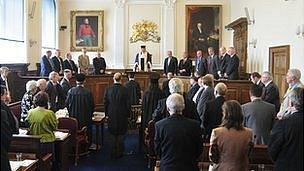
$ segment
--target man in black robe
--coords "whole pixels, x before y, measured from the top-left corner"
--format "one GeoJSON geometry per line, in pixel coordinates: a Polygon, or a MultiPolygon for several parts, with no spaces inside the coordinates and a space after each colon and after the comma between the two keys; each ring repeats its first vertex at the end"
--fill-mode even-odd
{"type": "Polygon", "coordinates": [[[142,129],[144,129],[147,125],[150,120],[152,120],[152,114],[155,109],[156,109],[158,101],[159,100],[165,97],[162,91],[159,87],[158,81],[160,77],[160,76],[158,73],[154,72],[150,74],[150,84],[149,88],[145,91],[143,98],[142,106],[143,110],[142,125],[142,129]]]}
{"type": "MultiPolygon", "coordinates": [[[[11,111],[10,109],[5,102],[6,98],[7,100],[8,93],[7,88],[5,86],[1,85],[1,110],[4,110],[7,114],[7,118],[9,125],[10,128],[13,134],[19,134],[19,131],[18,120],[15,116],[11,111]]],[[[2,113],[1,114],[2,116],[2,113]]]]}
{"type": "Polygon", "coordinates": [[[133,72],[129,72],[131,73],[128,73],[129,80],[125,85],[125,86],[129,93],[129,97],[131,105],[135,105],[139,104],[140,98],[141,100],[141,91],[139,83],[136,81],[135,80],[135,73],[133,72]]]}
{"type": "Polygon", "coordinates": [[[9,162],[8,151],[10,144],[13,132],[11,128],[10,129],[9,117],[7,112],[1,108],[1,170],[10,171],[11,171],[10,163],[9,162]]]}
{"type": "Polygon", "coordinates": [[[97,75],[104,74],[106,69],[106,63],[104,58],[102,57],[100,52],[97,52],[97,56],[93,59],[94,73],[97,75]]]}
{"type": "Polygon", "coordinates": [[[75,77],[77,86],[72,88],[68,91],[68,93],[66,101],[66,105],[69,112],[69,116],[74,117],[78,120],[78,125],[80,130],[83,126],[87,126],[88,130],[89,144],[91,144],[92,140],[92,118],[94,110],[94,99],[89,89],[84,88],[85,75],[81,73],[82,74],[77,74],[75,77]]]}
{"type": "Polygon", "coordinates": [[[124,144],[123,140],[124,136],[127,132],[128,118],[130,115],[131,111],[131,107],[130,103],[127,89],[121,84],[122,77],[121,73],[115,73],[113,79],[115,84],[111,86],[106,89],[104,99],[105,115],[108,116],[108,128],[111,135],[112,141],[114,141],[113,144],[111,156],[117,158],[118,158],[122,157],[124,150],[124,144]]]}

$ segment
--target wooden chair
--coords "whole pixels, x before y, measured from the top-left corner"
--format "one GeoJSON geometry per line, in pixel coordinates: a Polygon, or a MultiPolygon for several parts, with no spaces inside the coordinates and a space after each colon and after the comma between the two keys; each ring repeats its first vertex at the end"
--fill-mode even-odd
{"type": "Polygon", "coordinates": [[[83,129],[79,130],[78,129],[78,123],[77,119],[72,117],[67,117],[69,118],[59,118],[58,121],[59,121],[58,125],[58,129],[67,129],[71,135],[71,139],[72,143],[75,148],[75,153],[72,155],[75,156],[74,162],[75,166],[77,166],[79,158],[79,156],[82,156],[88,154],[88,144],[87,127],[85,126],[81,128],[83,129]],[[85,145],[85,150],[83,153],[79,153],[79,149],[81,145],[85,145]]]}
{"type": "Polygon", "coordinates": [[[20,135],[14,134],[12,138],[11,144],[9,150],[9,152],[14,153],[18,153],[33,154],[34,156],[34,158],[38,159],[38,170],[49,171],[51,170],[52,166],[52,157],[53,157],[51,153],[45,154],[41,154],[40,151],[41,151],[40,148],[41,144],[40,141],[41,137],[40,136],[30,135],[20,135]]]}
{"type": "Polygon", "coordinates": [[[148,125],[145,131],[145,134],[144,141],[147,148],[148,165],[148,168],[152,168],[156,165],[155,164],[157,157],[154,149],[154,145],[155,129],[155,122],[156,121],[152,120],[148,122],[148,125]]]}

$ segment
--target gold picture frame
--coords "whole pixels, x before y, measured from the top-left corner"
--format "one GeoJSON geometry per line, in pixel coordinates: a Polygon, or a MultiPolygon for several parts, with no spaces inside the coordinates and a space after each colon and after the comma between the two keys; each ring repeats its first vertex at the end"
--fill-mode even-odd
{"type": "Polygon", "coordinates": [[[81,49],[85,47],[88,51],[104,51],[104,11],[102,10],[98,10],[82,11],[76,10],[70,12],[71,21],[70,40],[70,50],[73,51],[81,51],[81,49]]]}
{"type": "Polygon", "coordinates": [[[186,27],[185,31],[186,31],[185,35],[186,39],[186,49],[191,57],[196,57],[196,50],[202,50],[204,55],[207,55],[207,48],[212,46],[218,55],[219,46],[220,47],[222,43],[222,5],[186,5],[186,27]],[[197,28],[198,23],[202,23],[203,37],[202,34],[198,33],[197,28]]]}

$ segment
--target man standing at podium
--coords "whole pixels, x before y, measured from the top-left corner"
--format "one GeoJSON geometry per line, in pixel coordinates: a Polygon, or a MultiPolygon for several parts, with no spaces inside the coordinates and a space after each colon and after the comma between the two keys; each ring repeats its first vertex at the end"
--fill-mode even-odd
{"type": "Polygon", "coordinates": [[[146,50],[146,46],[142,45],[141,48],[141,52],[140,52],[136,54],[135,63],[134,67],[135,71],[150,71],[152,67],[152,55],[147,51],[146,50]]]}

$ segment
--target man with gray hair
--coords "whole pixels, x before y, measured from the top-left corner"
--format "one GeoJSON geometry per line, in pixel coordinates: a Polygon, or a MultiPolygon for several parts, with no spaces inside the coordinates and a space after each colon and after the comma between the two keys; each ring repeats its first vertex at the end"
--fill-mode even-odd
{"type": "Polygon", "coordinates": [[[185,108],[184,101],[185,98],[181,95],[177,93],[173,93],[167,98],[166,103],[167,109],[170,114],[170,116],[160,121],[155,124],[155,150],[156,154],[160,157],[160,164],[161,170],[198,170],[197,164],[197,160],[203,150],[200,127],[198,122],[190,119],[185,118],[182,114],[183,109],[185,108]]]}
{"type": "MultiPolygon", "coordinates": [[[[199,121],[199,119],[194,102],[187,98],[186,94],[184,94],[184,85],[180,78],[172,78],[169,82],[169,90],[171,94],[176,93],[177,93],[183,96],[184,97],[185,107],[183,111],[182,112],[185,117],[199,121]]],[[[152,117],[154,121],[158,121],[169,116],[169,114],[167,110],[166,102],[167,98],[165,98],[160,100],[159,99],[157,107],[154,112],[153,111],[152,117]]]]}
{"type": "Polygon", "coordinates": [[[54,71],[52,71],[49,75],[49,80],[47,84],[46,90],[45,90],[49,97],[49,106],[51,111],[55,112],[60,109],[64,107],[64,102],[66,98],[63,92],[62,88],[59,83],[60,77],[58,73],[54,71]]]}
{"type": "Polygon", "coordinates": [[[261,81],[264,85],[263,89],[262,100],[263,100],[274,105],[275,105],[276,114],[278,111],[279,113],[280,105],[280,101],[279,90],[277,86],[273,81],[273,79],[271,73],[267,71],[266,71],[262,73],[261,77],[261,81]]]}
{"type": "Polygon", "coordinates": [[[222,120],[222,106],[225,101],[225,96],[228,90],[226,85],[225,84],[220,82],[220,83],[217,84],[214,89],[215,99],[208,102],[206,102],[201,119],[202,119],[203,130],[204,130],[203,136],[205,141],[209,141],[210,139],[211,134],[212,130],[220,125],[222,120]]]}
{"type": "Polygon", "coordinates": [[[293,89],[293,91],[289,93],[289,102],[288,108],[290,115],[282,120],[280,120],[276,123],[271,132],[270,139],[268,145],[268,153],[274,162],[274,170],[292,170],[303,171],[303,92],[303,88],[297,87],[293,89]]]}
{"type": "Polygon", "coordinates": [[[41,91],[45,92],[47,85],[47,81],[44,79],[41,79],[37,80],[36,84],[37,88],[37,92],[41,91]]]}
{"type": "Polygon", "coordinates": [[[288,112],[289,98],[289,94],[296,88],[304,88],[304,85],[300,82],[301,74],[300,70],[296,69],[289,69],[286,75],[286,82],[288,83],[289,87],[286,92],[283,98],[283,102],[282,102],[280,110],[277,116],[279,119],[283,119],[288,112]]]}

